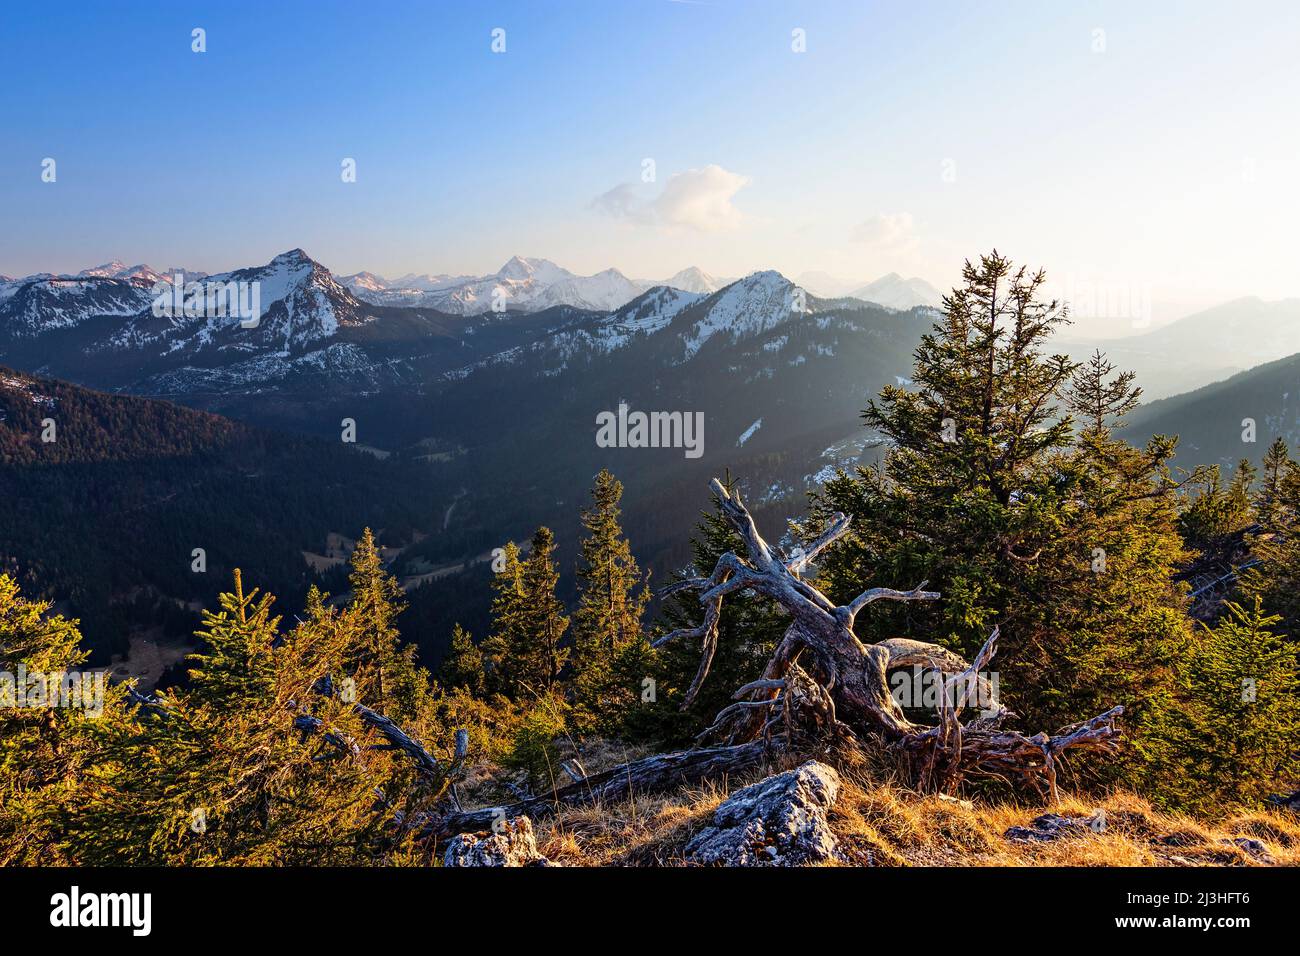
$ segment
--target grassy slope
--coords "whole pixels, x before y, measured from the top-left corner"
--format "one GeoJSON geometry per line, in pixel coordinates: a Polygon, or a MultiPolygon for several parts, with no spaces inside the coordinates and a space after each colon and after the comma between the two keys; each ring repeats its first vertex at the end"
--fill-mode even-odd
{"type": "MultiPolygon", "coordinates": [[[[1058,808],[1009,803],[971,805],[930,795],[925,796],[850,773],[844,774],[844,784],[830,819],[846,858],[839,866],[1247,866],[1261,865],[1229,841],[1236,836],[1262,841],[1279,865],[1300,865],[1300,816],[1282,811],[1257,811],[1232,815],[1214,823],[1158,812],[1136,794],[1119,792],[1093,803],[1066,796],[1058,808]],[[1098,807],[1105,808],[1108,824],[1106,832],[1036,844],[1011,843],[1002,836],[1009,827],[1027,824],[1040,813],[1088,814],[1098,807]]],[[[727,794],[763,776],[661,796],[643,796],[617,804],[567,810],[538,825],[538,848],[553,861],[571,866],[683,865],[682,850],[692,835],[706,825],[727,794]]]]}

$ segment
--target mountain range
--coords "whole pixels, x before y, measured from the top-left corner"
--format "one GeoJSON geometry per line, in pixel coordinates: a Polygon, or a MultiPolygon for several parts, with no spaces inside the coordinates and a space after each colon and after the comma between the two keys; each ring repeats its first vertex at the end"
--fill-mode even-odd
{"type": "MultiPolygon", "coordinates": [[[[689,561],[689,532],[707,503],[708,479],[729,472],[739,478],[757,518],[775,527],[801,508],[804,493],[841,468],[877,459],[883,441],[862,425],[860,411],[884,384],[909,385],[914,351],[936,316],[924,287],[894,275],[874,284],[874,294],[899,304],[922,296],[910,309],[872,303],[856,295],[818,296],[807,281],[793,282],[773,270],[724,281],[690,269],[658,284],[637,283],[611,271],[581,278],[543,259],[514,259],[489,277],[407,276],[391,281],[365,273],[338,278],[299,248],[261,265],[205,277],[206,282],[243,283],[259,290],[257,323],[248,328],[235,317],[182,309],[154,315],[156,270],[112,262],[74,276],[42,275],[0,283],[0,365],[120,395],[159,398],[260,428],[315,437],[337,447],[345,419],[354,423],[356,445],[390,459],[405,483],[414,480],[428,491],[420,505],[402,505],[413,533],[403,535],[392,567],[409,580],[463,564],[545,522],[557,532],[562,562],[578,536],[577,517],[594,473],[608,466],[626,485],[624,525],[643,562],[658,578],[689,561]],[[620,409],[703,416],[703,456],[688,458],[680,447],[603,448],[596,441],[598,416],[620,409]]],[[[1274,433],[1300,438],[1296,380],[1300,367],[1295,301],[1239,300],[1137,337],[1106,343],[1061,343],[1081,355],[1103,345],[1119,367],[1136,367],[1148,397],[1171,388],[1199,388],[1137,409],[1126,433],[1136,441],[1158,431],[1182,435],[1180,465],[1258,456],[1274,433]],[[1258,421],[1258,444],[1242,448],[1240,420],[1258,421]]],[[[311,529],[311,541],[296,531],[279,531],[279,554],[318,548],[325,515],[293,526],[311,529]]],[[[87,399],[89,407],[104,408],[105,442],[132,425],[132,416],[87,399]]],[[[295,496],[311,494],[312,470],[276,465],[295,496]]],[[[39,497],[40,462],[32,462],[23,494],[39,497]]],[[[339,507],[330,530],[356,536],[339,507]]],[[[437,578],[425,603],[440,601],[437,578]]]]}
{"type": "Polygon", "coordinates": [[[1300,298],[1266,301],[1257,297],[1244,297],[1207,309],[1151,331],[1119,339],[1068,341],[1064,348],[1074,359],[1081,360],[1098,347],[1118,366],[1136,372],[1148,401],[1191,390],[1271,361],[1300,352],[1300,298]]]}
{"type": "Polygon", "coordinates": [[[1143,404],[1131,414],[1124,435],[1133,441],[1141,441],[1153,434],[1180,435],[1179,461],[1223,466],[1225,474],[1243,457],[1258,463],[1273,438],[1282,437],[1293,450],[1300,447],[1300,353],[1247,370],[1182,394],[1143,404]]]}
{"type": "MultiPolygon", "coordinates": [[[[713,293],[736,280],[712,276],[697,267],[688,267],[667,278],[653,280],[629,278],[613,267],[589,276],[578,275],[546,259],[514,256],[495,273],[480,276],[411,273],[392,279],[367,271],[337,277],[338,283],[367,304],[432,308],[447,314],[470,315],[496,310],[536,312],[558,305],[601,311],[615,310],[649,289],[664,286],[692,293],[713,293]]],[[[940,304],[941,294],[924,280],[891,273],[869,283],[844,282],[821,273],[806,273],[807,281],[799,280],[800,285],[821,298],[854,298],[900,310],[940,304]]],[[[0,275],[0,302],[34,282],[81,279],[112,279],[135,285],[172,281],[175,273],[183,273],[187,282],[210,278],[209,273],[177,268],[158,270],[146,264],[129,266],[117,259],[73,274],[42,273],[16,278],[0,275]]]]}
{"type": "MultiPolygon", "coordinates": [[[[548,522],[562,541],[561,558],[577,539],[577,517],[592,475],[606,465],[625,481],[625,524],[646,564],[659,576],[689,560],[688,539],[715,473],[742,475],[757,515],[783,519],[792,500],[836,466],[852,465],[870,442],[857,417],[868,397],[910,367],[910,354],[934,316],[924,308],[902,312],[851,299],[818,300],[775,272],[759,272],[708,292],[657,285],[610,311],[559,304],[540,309],[460,314],[430,307],[368,303],[301,250],[291,250],[260,266],[210,276],[210,281],[256,283],[261,291],[258,324],[248,329],[232,316],[155,314],[153,285],[143,275],[43,276],[17,283],[0,303],[0,365],[118,395],[160,398],[249,424],[313,437],[338,447],[343,420],[355,422],[356,444],[424,476],[425,504],[414,512],[393,569],[407,581],[468,560],[548,522]],[[600,448],[595,440],[597,416],[625,404],[634,410],[703,415],[704,456],[690,460],[680,448],[600,448]]],[[[135,427],[136,414],[97,398],[103,445],[135,427]]],[[[42,501],[42,445],[30,445],[39,458],[14,475],[24,500],[42,501]]],[[[303,550],[320,550],[320,524],[298,523],[312,532],[278,531],[278,556],[292,543],[303,550]]],[[[280,467],[293,500],[313,493],[312,470],[280,467]]],[[[510,267],[520,283],[555,276],[534,260],[510,267]]],[[[340,517],[332,530],[354,537],[361,527],[340,517]]],[[[73,501],[89,499],[93,488],[77,486],[63,495],[73,501]]],[[[100,594],[95,607],[109,607],[121,597],[100,594]]],[[[261,510],[258,521],[273,530],[277,524],[261,510]]],[[[23,564],[31,555],[9,551],[6,556],[23,564]]],[[[180,486],[213,488],[183,476],[180,486]]],[[[214,446],[203,460],[222,458],[214,446]]]]}
{"type": "Polygon", "coordinates": [[[937,308],[941,305],[942,293],[927,281],[918,277],[905,278],[894,271],[874,281],[865,283],[846,280],[821,272],[804,272],[795,280],[798,284],[814,294],[824,298],[854,298],[901,310],[924,306],[937,308]]]}

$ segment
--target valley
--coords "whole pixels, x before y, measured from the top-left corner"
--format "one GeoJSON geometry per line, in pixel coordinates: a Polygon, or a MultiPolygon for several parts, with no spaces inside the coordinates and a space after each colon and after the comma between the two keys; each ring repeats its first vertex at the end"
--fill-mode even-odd
{"type": "MultiPolygon", "coordinates": [[[[659,580],[688,563],[690,531],[708,505],[707,480],[734,474],[758,515],[780,522],[803,511],[805,494],[843,470],[878,461],[884,449],[861,419],[862,409],[886,384],[908,386],[913,353],[938,314],[927,305],[938,297],[920,281],[890,276],[854,292],[912,305],[900,311],[850,296],[820,298],[773,271],[724,282],[689,269],[663,284],[602,282],[602,290],[545,260],[514,258],[494,277],[381,277],[360,273],[341,280],[298,248],[261,265],[206,277],[257,289],[261,312],[256,325],[181,309],[154,316],[155,287],[167,274],[114,262],[74,277],[39,276],[0,284],[0,363],[117,395],[162,400],[257,429],[264,459],[241,466],[222,449],[198,448],[251,482],[278,482],[278,494],[315,497],[324,473],[302,461],[289,467],[283,457],[309,447],[308,461],[338,460],[329,468],[343,497],[363,495],[405,515],[396,525],[343,510],[327,523],[277,530],[276,591],[290,601],[312,580],[339,588],[345,551],[326,546],[326,536],[356,537],[365,523],[396,528],[384,558],[434,632],[457,619],[479,619],[488,596],[483,556],[543,523],[556,530],[561,567],[572,568],[583,492],[596,471],[609,467],[627,486],[625,523],[640,560],[659,580]],[[649,423],[691,422],[705,440],[669,431],[662,443],[634,435],[612,409],[632,409],[649,423]],[[495,288],[509,293],[506,310],[480,309],[495,288]],[[342,420],[355,421],[354,445],[339,441],[342,420]],[[373,462],[358,472],[357,452],[373,462]]],[[[1138,409],[1125,432],[1134,441],[1169,429],[1183,436],[1179,464],[1225,462],[1262,448],[1273,433],[1295,437],[1297,415],[1283,363],[1138,409]],[[1255,408],[1262,444],[1241,449],[1239,408],[1255,408]]],[[[1148,373],[1153,398],[1193,377],[1208,382],[1242,364],[1300,344],[1290,331],[1291,304],[1252,301],[1227,305],[1142,336],[1101,344],[1148,373]]],[[[159,594],[186,602],[213,592],[179,584],[175,574],[159,577],[159,594]]],[[[445,650],[446,633],[421,633],[421,655],[435,666],[445,650]]],[[[61,451],[24,441],[22,461],[31,466],[60,458],[61,451]]],[[[111,589],[77,608],[94,618],[123,602],[111,589]]],[[[125,423],[114,416],[100,423],[106,447],[122,443],[125,423]]],[[[22,565],[29,554],[21,534],[9,540],[7,559],[22,565]]],[[[158,514],[177,504],[174,489],[147,498],[158,514]]],[[[216,508],[246,501],[222,483],[216,508]]],[[[29,476],[14,474],[25,495],[36,494],[29,476]]],[[[192,478],[184,501],[210,485],[192,478]]],[[[1063,344],[1076,359],[1093,346],[1063,344]]],[[[150,613],[137,613],[139,627],[156,627],[150,613]]],[[[168,458],[168,438],[153,449],[168,458]]]]}

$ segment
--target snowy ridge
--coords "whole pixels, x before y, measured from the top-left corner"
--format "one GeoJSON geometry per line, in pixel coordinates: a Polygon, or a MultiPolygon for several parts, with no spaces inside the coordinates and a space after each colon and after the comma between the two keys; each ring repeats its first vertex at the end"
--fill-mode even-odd
{"type": "Polygon", "coordinates": [[[54,330],[71,328],[94,316],[122,316],[134,314],[152,302],[151,287],[143,282],[93,277],[79,278],[47,277],[32,281],[22,280],[3,297],[0,312],[0,335],[16,338],[35,337],[54,330]]]}
{"type": "Polygon", "coordinates": [[[735,339],[759,334],[794,316],[811,310],[796,294],[796,287],[777,272],[769,270],[755,273],[734,283],[707,299],[700,307],[704,312],[703,316],[695,320],[684,337],[684,360],[690,360],[708,340],[717,334],[724,333],[735,339]]]}
{"type": "Polygon", "coordinates": [[[615,311],[650,289],[663,285],[685,292],[710,295],[733,280],[718,279],[695,267],[685,268],[666,280],[634,280],[613,267],[589,276],[580,276],[546,259],[514,256],[495,273],[486,276],[408,275],[392,281],[366,271],[341,278],[341,283],[359,298],[372,304],[432,308],[454,315],[476,315],[492,311],[495,300],[503,302],[507,310],[534,312],[561,305],[598,311],[615,311]]]}
{"type": "MultiPolygon", "coordinates": [[[[260,308],[257,327],[240,328],[240,317],[228,315],[176,315],[154,316],[148,308],[110,338],[108,346],[121,349],[156,348],[162,354],[196,355],[211,349],[229,352],[270,352],[286,355],[297,353],[334,336],[342,325],[359,325],[368,320],[367,309],[323,268],[299,248],[275,257],[265,266],[208,276],[204,283],[256,283],[260,308]]],[[[196,296],[188,297],[187,304],[196,301],[196,296]]]]}
{"type": "Polygon", "coordinates": [[[852,292],[848,293],[849,297],[894,309],[905,310],[917,307],[938,307],[942,301],[942,294],[929,283],[922,279],[916,277],[905,279],[897,273],[890,273],[852,292]]]}

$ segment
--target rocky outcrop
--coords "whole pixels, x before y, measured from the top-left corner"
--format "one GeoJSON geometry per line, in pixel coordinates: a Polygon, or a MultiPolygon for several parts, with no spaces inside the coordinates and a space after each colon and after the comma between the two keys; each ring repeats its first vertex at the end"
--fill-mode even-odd
{"type": "Polygon", "coordinates": [[[1276,860],[1267,847],[1259,840],[1247,837],[1236,837],[1231,839],[1224,839],[1219,842],[1232,846],[1235,846],[1248,856],[1257,862],[1269,865],[1275,864],[1276,860]]]}
{"type": "Polygon", "coordinates": [[[835,770],[819,762],[809,761],[796,769],[775,775],[738,791],[716,809],[712,824],[696,835],[687,845],[685,855],[689,862],[704,865],[741,866],[794,866],[827,860],[837,856],[837,841],[826,818],[839,793],[840,779],[835,770]]]}
{"type": "Polygon", "coordinates": [[[1277,794],[1269,797],[1269,803],[1282,809],[1288,810],[1296,812],[1300,812],[1300,790],[1296,790],[1290,793],[1277,794]]]}
{"type": "Polygon", "coordinates": [[[1104,832],[1106,828],[1105,811],[1098,809],[1088,816],[1066,816],[1053,813],[1044,814],[1034,819],[1029,826],[1017,826],[1009,828],[1005,834],[1005,838],[1013,842],[1029,843],[1034,842],[1047,842],[1071,836],[1085,836],[1104,832]]]}
{"type": "Polygon", "coordinates": [[[455,836],[449,843],[444,855],[444,865],[448,867],[515,867],[551,865],[549,860],[539,852],[530,820],[526,816],[502,822],[494,832],[466,833],[455,836]]]}

